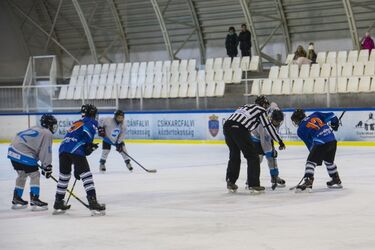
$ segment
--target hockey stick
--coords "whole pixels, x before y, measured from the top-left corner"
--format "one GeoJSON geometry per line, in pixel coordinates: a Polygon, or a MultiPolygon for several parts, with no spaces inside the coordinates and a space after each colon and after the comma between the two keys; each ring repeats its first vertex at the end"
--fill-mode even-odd
{"type": "MultiPolygon", "coordinates": [[[[75,195],[71,190],[67,189],[67,192],[72,196],[83,205],[87,208],[89,208],[89,205],[87,204],[75,195]]],[[[58,181],[55,177],[51,175],[50,177],[57,183],[58,183],[58,181]]]]}
{"type": "Polygon", "coordinates": [[[295,189],[300,185],[304,178],[304,176],[303,176],[297,185],[290,188],[288,189],[290,190],[294,190],[295,189]]]}
{"type": "Polygon", "coordinates": [[[70,192],[67,200],[66,203],[67,205],[69,201],[71,196],[73,195],[71,194],[73,192],[75,185],[77,181],[77,180],[76,178],[71,189],[71,193],[70,192]]]}
{"type": "Polygon", "coordinates": [[[144,167],[138,162],[127,153],[123,150],[122,153],[123,153],[133,161],[144,170],[149,173],[155,173],[158,171],[155,169],[148,169],[144,167]]]}
{"type": "Polygon", "coordinates": [[[346,110],[344,110],[340,116],[339,119],[339,125],[342,126],[341,120],[342,118],[346,112],[346,110]]]}

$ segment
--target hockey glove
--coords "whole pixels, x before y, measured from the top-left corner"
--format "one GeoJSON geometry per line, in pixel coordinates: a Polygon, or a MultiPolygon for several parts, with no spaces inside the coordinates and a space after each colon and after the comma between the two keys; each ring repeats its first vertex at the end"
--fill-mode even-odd
{"type": "Polygon", "coordinates": [[[87,156],[91,154],[92,152],[98,148],[98,144],[96,143],[87,143],[85,146],[84,151],[86,155],[87,156]]]}
{"type": "Polygon", "coordinates": [[[105,137],[106,136],[105,129],[104,127],[98,127],[98,135],[101,137],[105,137]]]}
{"type": "Polygon", "coordinates": [[[338,131],[339,125],[339,121],[337,117],[335,117],[331,120],[331,124],[330,124],[332,128],[334,131],[338,131]]]}
{"type": "Polygon", "coordinates": [[[280,141],[279,144],[279,150],[284,150],[286,147],[284,143],[282,142],[284,141],[280,141]]]}
{"type": "MultiPolygon", "coordinates": [[[[272,156],[275,160],[278,156],[278,153],[276,149],[275,148],[272,152],[272,156]]],[[[284,146],[285,146],[285,145],[284,144],[284,146]]]]}
{"type": "Polygon", "coordinates": [[[44,175],[47,179],[51,177],[52,173],[52,165],[48,165],[48,166],[42,168],[42,175],[44,175]]]}
{"type": "Polygon", "coordinates": [[[116,150],[121,153],[122,151],[123,153],[124,143],[125,142],[122,142],[116,145],[116,150]]]}

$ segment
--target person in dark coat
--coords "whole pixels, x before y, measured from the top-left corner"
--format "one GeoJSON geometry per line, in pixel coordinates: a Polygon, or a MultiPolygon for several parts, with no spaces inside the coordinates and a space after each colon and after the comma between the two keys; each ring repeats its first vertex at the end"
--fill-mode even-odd
{"type": "Polygon", "coordinates": [[[233,27],[229,27],[229,32],[226,38],[225,44],[227,52],[227,54],[233,61],[233,58],[237,56],[238,52],[237,48],[238,44],[238,37],[235,31],[235,28],[233,27]]]}
{"type": "Polygon", "coordinates": [[[242,57],[246,56],[250,56],[251,58],[251,34],[249,30],[247,28],[246,24],[242,24],[241,27],[242,30],[241,31],[239,35],[239,40],[241,53],[242,57]]]}

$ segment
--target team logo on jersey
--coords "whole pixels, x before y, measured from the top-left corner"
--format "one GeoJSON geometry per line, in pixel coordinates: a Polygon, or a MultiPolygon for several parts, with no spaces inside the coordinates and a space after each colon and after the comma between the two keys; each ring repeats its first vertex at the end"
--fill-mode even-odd
{"type": "Polygon", "coordinates": [[[212,116],[209,116],[209,120],[208,125],[210,134],[214,137],[216,137],[219,131],[219,123],[218,116],[214,115],[210,115],[212,116]]]}
{"type": "Polygon", "coordinates": [[[115,138],[120,134],[120,130],[118,129],[114,129],[111,134],[111,136],[115,138]]]}

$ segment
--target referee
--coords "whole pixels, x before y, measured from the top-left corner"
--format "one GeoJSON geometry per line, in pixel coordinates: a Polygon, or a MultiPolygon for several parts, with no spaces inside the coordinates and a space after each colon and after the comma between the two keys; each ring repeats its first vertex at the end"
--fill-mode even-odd
{"type": "Polygon", "coordinates": [[[256,193],[264,191],[264,187],[260,186],[260,160],[255,146],[251,140],[249,140],[249,131],[253,130],[261,123],[271,136],[273,140],[277,141],[280,144],[279,149],[281,150],[285,149],[285,145],[274,127],[270,122],[268,118],[266,109],[271,105],[265,96],[258,96],[255,101],[255,104],[246,104],[236,110],[226,121],[224,125],[224,133],[226,144],[228,145],[230,153],[226,175],[227,189],[233,192],[235,192],[239,187],[235,184],[239,176],[241,159],[241,150],[247,161],[247,177],[249,190],[256,193]]]}

